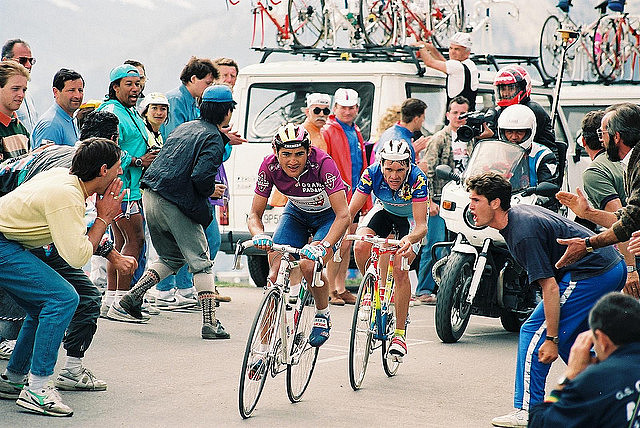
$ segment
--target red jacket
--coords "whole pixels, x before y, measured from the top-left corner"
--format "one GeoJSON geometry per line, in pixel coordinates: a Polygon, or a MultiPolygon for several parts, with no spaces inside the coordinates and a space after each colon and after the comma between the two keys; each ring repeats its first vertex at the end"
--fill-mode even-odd
{"type": "MultiPolygon", "coordinates": [[[[352,166],[349,143],[345,134],[341,126],[336,120],[334,115],[331,115],[322,129],[322,135],[327,145],[327,152],[334,160],[340,172],[343,181],[348,184],[350,188],[347,192],[347,200],[350,201],[352,193],[358,183],[352,183],[352,166]]],[[[363,167],[360,176],[369,163],[366,158],[364,142],[359,126],[355,125],[355,129],[358,137],[361,154],[363,167]]],[[[370,196],[362,210],[365,214],[372,206],[370,196]]]]}

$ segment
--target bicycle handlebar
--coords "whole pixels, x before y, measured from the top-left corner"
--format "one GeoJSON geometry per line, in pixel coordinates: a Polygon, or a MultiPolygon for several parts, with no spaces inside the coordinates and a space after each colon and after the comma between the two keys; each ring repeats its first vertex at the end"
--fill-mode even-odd
{"type": "MultiPolygon", "coordinates": [[[[234,258],[234,269],[236,270],[240,269],[240,256],[245,249],[255,246],[254,245],[252,240],[248,240],[243,242],[237,241],[236,248],[234,258]]],[[[300,255],[302,249],[296,248],[288,245],[282,244],[276,244],[274,243],[271,248],[276,251],[283,253],[300,255]]],[[[321,271],[324,265],[324,260],[320,257],[316,262],[319,264],[318,269],[321,271]]]]}
{"type": "Polygon", "coordinates": [[[382,238],[376,236],[364,235],[348,235],[343,239],[353,241],[364,241],[373,244],[380,244],[378,245],[386,244],[392,246],[401,246],[401,241],[396,239],[382,238]]]}

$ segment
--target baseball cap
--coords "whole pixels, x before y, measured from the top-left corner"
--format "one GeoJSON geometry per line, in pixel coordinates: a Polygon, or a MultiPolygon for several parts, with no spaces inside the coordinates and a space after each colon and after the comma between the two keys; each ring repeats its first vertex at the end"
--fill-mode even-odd
{"type": "Polygon", "coordinates": [[[346,88],[339,88],[334,95],[334,103],[335,103],[344,107],[350,107],[358,104],[359,100],[358,94],[355,90],[346,88]]]}
{"type": "Polygon", "coordinates": [[[330,106],[331,102],[331,98],[330,95],[322,93],[309,93],[306,98],[306,104],[308,108],[312,105],[323,105],[330,106]]]}
{"type": "Polygon", "coordinates": [[[128,64],[123,64],[112,69],[110,73],[110,82],[113,82],[119,79],[126,77],[140,77],[139,73],[136,67],[128,64]]]}
{"type": "Polygon", "coordinates": [[[165,94],[158,92],[154,92],[145,96],[141,106],[140,105],[141,112],[148,106],[153,104],[156,105],[164,105],[169,106],[169,102],[165,94]]]}
{"type": "Polygon", "coordinates": [[[471,37],[469,33],[460,32],[456,32],[450,39],[450,44],[454,44],[457,45],[462,46],[468,49],[471,49],[472,45],[471,37]]]}
{"type": "Polygon", "coordinates": [[[79,108],[80,110],[90,108],[96,109],[101,105],[102,101],[93,99],[92,99],[83,103],[79,108]]]}
{"type": "Polygon", "coordinates": [[[216,102],[221,103],[232,102],[234,105],[237,104],[232,97],[232,92],[230,88],[226,85],[222,84],[218,84],[207,87],[204,91],[202,95],[202,102],[216,102]]]}

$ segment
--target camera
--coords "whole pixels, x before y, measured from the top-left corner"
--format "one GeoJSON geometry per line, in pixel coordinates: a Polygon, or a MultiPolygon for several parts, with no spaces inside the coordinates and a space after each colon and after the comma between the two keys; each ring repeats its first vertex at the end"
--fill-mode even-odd
{"type": "Polygon", "coordinates": [[[466,119],[466,124],[460,127],[457,132],[457,138],[461,141],[467,142],[480,135],[483,131],[483,124],[495,121],[497,114],[496,109],[490,108],[485,111],[474,111],[461,114],[459,119],[466,119]]]}

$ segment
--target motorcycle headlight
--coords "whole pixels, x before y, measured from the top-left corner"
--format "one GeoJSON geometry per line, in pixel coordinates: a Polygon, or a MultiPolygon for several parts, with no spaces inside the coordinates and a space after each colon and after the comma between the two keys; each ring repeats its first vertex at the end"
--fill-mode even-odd
{"type": "Polygon", "coordinates": [[[473,217],[474,217],[470,209],[470,205],[467,205],[464,210],[463,215],[464,220],[467,225],[471,228],[475,230],[481,230],[487,227],[486,225],[480,227],[476,226],[475,222],[473,217]]]}

